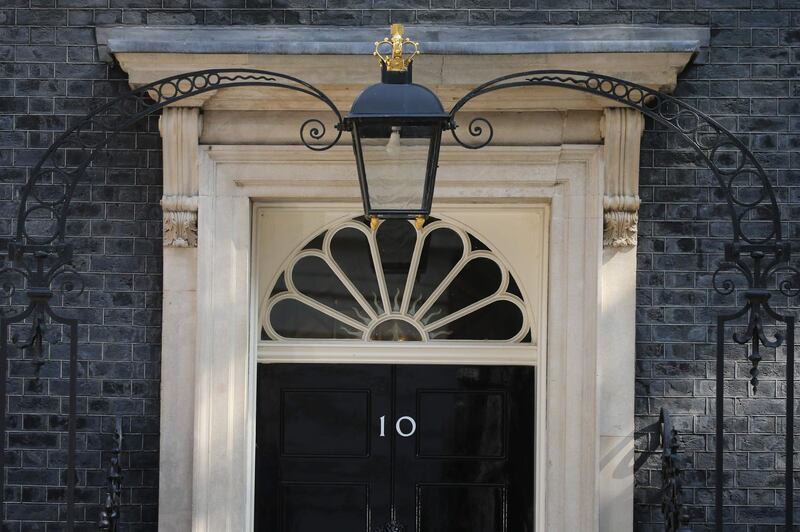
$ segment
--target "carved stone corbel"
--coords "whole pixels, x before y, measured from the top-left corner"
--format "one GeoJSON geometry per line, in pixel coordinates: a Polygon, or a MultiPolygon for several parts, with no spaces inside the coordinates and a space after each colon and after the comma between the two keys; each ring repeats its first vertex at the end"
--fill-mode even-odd
{"type": "Polygon", "coordinates": [[[640,140],[644,125],[644,119],[640,112],[631,109],[609,108],[604,111],[603,126],[605,165],[605,191],[603,203],[604,213],[604,247],[628,247],[636,245],[638,232],[638,213],[640,202],[638,193],[640,153],[640,140]]]}
{"type": "Polygon", "coordinates": [[[163,212],[163,246],[168,247],[197,247],[198,191],[198,146],[201,127],[201,117],[198,107],[169,107],[164,109],[159,124],[163,146],[164,194],[161,201],[163,212]]]}
{"type": "Polygon", "coordinates": [[[628,247],[637,245],[638,227],[638,212],[640,201],[639,196],[613,196],[605,195],[604,200],[604,238],[603,242],[605,247],[628,247]]]}
{"type": "Polygon", "coordinates": [[[197,221],[198,201],[197,197],[175,195],[171,196],[162,196],[161,203],[163,214],[163,245],[167,247],[197,247],[197,221]]]}

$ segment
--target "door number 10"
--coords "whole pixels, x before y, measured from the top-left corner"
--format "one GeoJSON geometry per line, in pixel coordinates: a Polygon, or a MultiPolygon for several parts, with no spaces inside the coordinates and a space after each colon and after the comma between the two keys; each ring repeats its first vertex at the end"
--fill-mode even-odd
{"type": "MultiPolygon", "coordinates": [[[[416,422],[411,416],[405,416],[398,418],[395,424],[395,429],[398,435],[405,438],[413,436],[418,428],[416,422]],[[408,426],[409,430],[404,431],[404,425],[408,426]]],[[[380,416],[380,437],[386,437],[386,416],[380,416]]]]}

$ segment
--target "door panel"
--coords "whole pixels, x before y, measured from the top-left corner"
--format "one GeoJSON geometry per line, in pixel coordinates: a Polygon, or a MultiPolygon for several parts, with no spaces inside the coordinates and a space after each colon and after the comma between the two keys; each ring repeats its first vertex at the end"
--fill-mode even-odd
{"type": "Polygon", "coordinates": [[[417,506],[418,532],[471,532],[475,531],[492,532],[505,532],[504,519],[506,508],[506,488],[502,485],[477,484],[417,485],[417,506]]]}
{"type": "Polygon", "coordinates": [[[510,367],[271,364],[259,366],[256,477],[256,532],[317,532],[324,529],[339,532],[373,532],[393,517],[410,532],[531,532],[533,528],[533,482],[534,368],[510,367]]]}
{"type": "Polygon", "coordinates": [[[411,415],[418,421],[419,431],[415,438],[397,438],[394,465],[396,473],[395,504],[399,521],[417,532],[533,532],[534,446],[534,369],[523,367],[469,366],[396,366],[395,407],[398,416],[411,415]]]}
{"type": "Polygon", "coordinates": [[[283,390],[281,397],[281,412],[282,456],[359,457],[369,457],[371,390],[347,390],[299,389],[297,390],[283,390]]]}
{"type": "Polygon", "coordinates": [[[341,532],[370,532],[374,520],[388,520],[390,505],[390,486],[386,481],[391,465],[389,440],[377,437],[374,412],[389,412],[391,396],[391,366],[263,364],[258,367],[256,456],[255,531],[318,532],[323,529],[341,532]]]}
{"type": "Polygon", "coordinates": [[[368,530],[369,507],[369,484],[322,484],[282,483],[280,490],[281,503],[280,518],[281,524],[279,529],[303,532],[316,532],[330,529],[330,523],[336,523],[336,530],[349,531],[361,531],[368,530]]]}
{"type": "Polygon", "coordinates": [[[419,431],[417,439],[417,456],[425,458],[498,458],[505,456],[505,411],[506,395],[504,391],[472,391],[434,390],[418,391],[416,408],[419,431]]]}

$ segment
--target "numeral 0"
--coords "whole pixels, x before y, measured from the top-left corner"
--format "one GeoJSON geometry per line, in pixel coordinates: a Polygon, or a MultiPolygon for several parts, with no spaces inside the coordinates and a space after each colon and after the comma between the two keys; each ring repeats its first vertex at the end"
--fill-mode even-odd
{"type": "MultiPolygon", "coordinates": [[[[405,438],[413,436],[418,428],[416,422],[411,416],[403,416],[398,418],[395,425],[395,429],[398,435],[405,438]],[[402,428],[402,424],[404,421],[410,423],[410,431],[404,432],[402,428]]],[[[386,430],[385,426],[386,422],[386,416],[380,416],[380,432],[379,437],[386,437],[386,430]]]]}

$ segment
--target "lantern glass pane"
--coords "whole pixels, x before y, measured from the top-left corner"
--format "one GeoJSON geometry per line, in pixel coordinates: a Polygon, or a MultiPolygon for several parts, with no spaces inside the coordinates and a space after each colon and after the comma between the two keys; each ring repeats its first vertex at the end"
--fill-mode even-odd
{"type": "Polygon", "coordinates": [[[418,211],[422,209],[427,175],[428,156],[435,127],[414,125],[394,125],[396,126],[362,127],[360,136],[371,209],[381,211],[418,211]]]}

